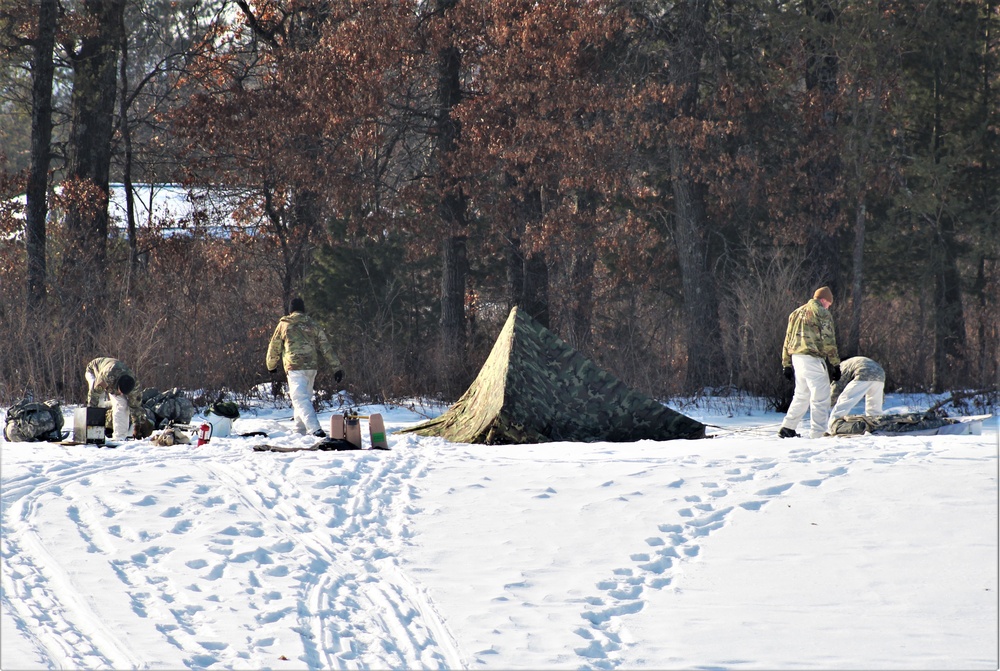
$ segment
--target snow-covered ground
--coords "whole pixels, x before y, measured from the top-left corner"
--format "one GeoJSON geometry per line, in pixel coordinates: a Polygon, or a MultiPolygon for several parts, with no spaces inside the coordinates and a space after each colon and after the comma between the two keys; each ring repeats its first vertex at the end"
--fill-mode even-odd
{"type": "MultiPolygon", "coordinates": [[[[0,444],[2,592],[0,596],[0,665],[4,669],[581,669],[998,669],[998,429],[996,417],[986,422],[981,435],[777,439],[779,415],[758,411],[685,407],[684,412],[711,425],[712,440],[487,447],[393,433],[423,418],[406,408],[382,408],[389,430],[390,451],[262,453],[250,449],[265,438],[215,438],[202,448],[129,442],[117,449],[30,443],[0,444]]],[[[271,444],[304,445],[310,440],[290,433],[290,410],[272,407],[237,419],[233,432],[266,431],[271,444]]],[[[886,411],[905,411],[907,400],[889,396],[886,411]]]]}

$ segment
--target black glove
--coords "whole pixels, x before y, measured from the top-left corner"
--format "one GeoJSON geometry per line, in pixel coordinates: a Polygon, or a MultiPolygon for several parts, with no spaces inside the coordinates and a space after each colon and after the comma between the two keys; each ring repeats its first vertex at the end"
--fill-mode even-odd
{"type": "Polygon", "coordinates": [[[838,382],[841,378],[841,370],[839,365],[834,366],[829,366],[829,370],[830,376],[832,382],[838,382]]]}
{"type": "Polygon", "coordinates": [[[790,381],[794,379],[794,371],[792,366],[784,366],[783,369],[783,374],[786,379],[790,381]]]}
{"type": "Polygon", "coordinates": [[[282,390],[282,383],[278,375],[277,369],[269,369],[272,395],[275,397],[281,396],[282,390]]]}
{"type": "Polygon", "coordinates": [[[337,370],[334,374],[334,379],[336,383],[340,383],[342,380],[344,376],[344,371],[342,370],[337,370]]]}

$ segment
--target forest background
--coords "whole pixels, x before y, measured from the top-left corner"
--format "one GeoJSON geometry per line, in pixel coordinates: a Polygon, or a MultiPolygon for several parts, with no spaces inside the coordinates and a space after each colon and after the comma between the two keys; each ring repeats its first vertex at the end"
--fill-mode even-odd
{"type": "MultiPolygon", "coordinates": [[[[990,0],[0,0],[0,406],[27,395],[82,402],[86,361],[107,354],[128,362],[143,385],[245,396],[267,379],[263,356],[273,327],[294,294],[329,331],[356,398],[381,402],[416,396],[453,400],[476,375],[510,307],[518,304],[572,345],[627,383],[661,399],[681,394],[745,392],[786,404],[792,388],[781,376],[780,349],[788,313],[824,284],[832,287],[840,354],[872,356],[888,371],[887,390],[995,389],[1000,375],[1000,103],[1000,3],[990,0]],[[180,185],[190,193],[191,211],[183,217],[153,217],[133,205],[163,185],[180,185]],[[111,184],[127,193],[125,216],[108,214],[111,184]]],[[[323,371],[316,387],[333,391],[332,371],[323,371]]]]}

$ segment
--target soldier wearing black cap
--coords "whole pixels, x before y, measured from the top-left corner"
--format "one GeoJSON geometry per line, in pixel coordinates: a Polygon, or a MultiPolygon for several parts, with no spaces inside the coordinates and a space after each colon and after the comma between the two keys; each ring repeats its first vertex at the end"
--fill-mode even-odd
{"type": "Polygon", "coordinates": [[[320,357],[335,371],[334,379],[338,384],[343,378],[340,360],[334,352],[322,327],[306,313],[303,299],[297,297],[292,299],[290,306],[290,314],[281,318],[269,342],[266,358],[266,366],[273,378],[277,373],[278,366],[283,364],[289,384],[289,396],[292,402],[294,422],[298,433],[309,433],[318,437],[326,437],[325,431],[321,427],[312,400],[314,387],[320,357]]]}
{"type": "Polygon", "coordinates": [[[137,384],[135,375],[128,366],[119,360],[109,357],[99,357],[91,361],[87,366],[85,374],[88,385],[87,406],[92,407],[110,407],[113,426],[112,439],[121,440],[129,435],[130,419],[144,416],[141,404],[141,392],[137,384]]]}

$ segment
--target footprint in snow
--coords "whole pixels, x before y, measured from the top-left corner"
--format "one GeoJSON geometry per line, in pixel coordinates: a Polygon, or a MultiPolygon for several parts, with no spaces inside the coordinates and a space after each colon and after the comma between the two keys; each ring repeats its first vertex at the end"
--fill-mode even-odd
{"type": "Polygon", "coordinates": [[[773,486],[756,492],[756,495],[761,496],[771,496],[780,495],[792,487],[794,483],[785,483],[785,484],[773,486]]]}

